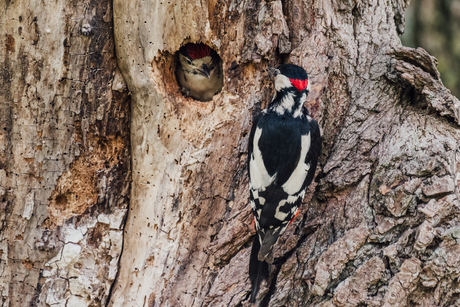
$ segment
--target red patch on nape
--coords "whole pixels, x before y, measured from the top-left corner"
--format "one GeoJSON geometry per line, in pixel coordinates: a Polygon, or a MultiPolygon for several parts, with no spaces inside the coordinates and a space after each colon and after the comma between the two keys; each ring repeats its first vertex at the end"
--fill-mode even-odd
{"type": "Polygon", "coordinates": [[[194,59],[199,59],[210,55],[211,53],[211,49],[208,45],[200,43],[201,44],[191,44],[191,43],[186,45],[187,52],[191,59],[196,60],[194,59]]]}
{"type": "Polygon", "coordinates": [[[297,79],[290,79],[292,85],[298,89],[299,91],[303,91],[308,85],[308,79],[303,80],[297,79]]]}

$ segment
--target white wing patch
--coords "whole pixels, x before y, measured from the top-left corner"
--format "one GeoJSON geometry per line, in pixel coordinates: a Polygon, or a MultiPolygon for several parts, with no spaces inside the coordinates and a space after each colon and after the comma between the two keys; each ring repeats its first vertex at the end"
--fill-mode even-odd
{"type": "Polygon", "coordinates": [[[287,201],[287,203],[293,204],[297,201],[300,196],[301,195],[289,195],[286,201],[287,201]]]}
{"type": "Polygon", "coordinates": [[[250,203],[250,207],[251,205],[252,210],[256,210],[256,206],[254,201],[251,200],[250,203]]]}
{"type": "Polygon", "coordinates": [[[274,217],[279,220],[282,221],[284,221],[290,212],[286,213],[279,211],[281,207],[285,205],[286,201],[287,200],[283,200],[279,202],[276,208],[276,211],[274,217]]]}
{"type": "Polygon", "coordinates": [[[271,177],[266,169],[263,161],[262,154],[258,146],[259,140],[261,136],[262,132],[261,128],[257,127],[256,130],[253,141],[253,154],[252,152],[249,168],[250,166],[250,185],[251,189],[263,191],[272,183],[273,183],[276,177],[276,173],[271,177]]]}
{"type": "Polygon", "coordinates": [[[289,195],[293,195],[299,192],[304,182],[308,172],[310,168],[310,164],[305,163],[305,159],[308,152],[311,144],[311,140],[310,133],[302,136],[301,141],[301,152],[299,162],[294,171],[286,182],[282,186],[283,190],[289,195]]]}
{"type": "Polygon", "coordinates": [[[300,199],[301,201],[304,197],[306,192],[305,188],[304,190],[300,192],[300,193],[296,195],[292,195],[288,196],[287,201],[288,203],[293,204],[298,200],[300,199]]]}
{"type": "Polygon", "coordinates": [[[257,217],[255,220],[254,218],[256,228],[257,230],[261,230],[260,227],[257,217]]]}
{"type": "Polygon", "coordinates": [[[259,203],[260,205],[264,205],[265,203],[265,198],[261,197],[259,197],[259,203]]]}

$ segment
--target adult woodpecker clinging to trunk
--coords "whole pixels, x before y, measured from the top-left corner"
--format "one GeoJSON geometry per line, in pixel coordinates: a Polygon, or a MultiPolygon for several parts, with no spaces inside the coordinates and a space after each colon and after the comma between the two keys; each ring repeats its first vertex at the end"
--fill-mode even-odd
{"type": "Polygon", "coordinates": [[[211,101],[214,95],[220,92],[223,86],[222,61],[216,52],[212,48],[205,44],[197,44],[189,43],[179,48],[179,61],[176,68],[176,77],[181,90],[184,95],[188,97],[189,96],[200,101],[211,101]]]}
{"type": "Polygon", "coordinates": [[[295,217],[306,191],[313,179],[322,145],[319,125],[309,114],[304,104],[310,89],[310,85],[307,74],[303,68],[292,64],[284,64],[274,70],[274,82],[276,93],[268,108],[255,117],[249,139],[248,152],[250,195],[250,202],[254,217],[257,234],[253,244],[250,258],[249,273],[252,287],[251,292],[251,302],[255,301],[262,279],[267,279],[269,272],[269,264],[274,263],[272,248],[295,217]]]}

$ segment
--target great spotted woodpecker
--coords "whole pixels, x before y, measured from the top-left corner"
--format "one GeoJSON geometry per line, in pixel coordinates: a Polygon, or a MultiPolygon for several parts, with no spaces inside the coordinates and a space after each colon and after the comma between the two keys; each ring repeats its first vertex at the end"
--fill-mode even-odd
{"type": "Polygon", "coordinates": [[[223,84],[222,61],[216,52],[206,44],[197,44],[189,43],[179,49],[179,62],[176,68],[176,77],[181,90],[185,96],[189,96],[200,101],[210,101],[214,95],[221,91],[223,84]]]}
{"type": "Polygon", "coordinates": [[[254,120],[249,139],[248,152],[250,195],[250,202],[254,217],[257,234],[252,247],[249,268],[249,276],[252,284],[251,301],[255,301],[262,279],[266,279],[269,274],[269,264],[274,263],[272,248],[295,217],[306,191],[313,179],[322,145],[319,125],[309,114],[304,104],[310,89],[310,85],[307,74],[303,68],[290,64],[284,64],[274,70],[274,84],[276,93],[269,107],[261,112],[254,120]]]}

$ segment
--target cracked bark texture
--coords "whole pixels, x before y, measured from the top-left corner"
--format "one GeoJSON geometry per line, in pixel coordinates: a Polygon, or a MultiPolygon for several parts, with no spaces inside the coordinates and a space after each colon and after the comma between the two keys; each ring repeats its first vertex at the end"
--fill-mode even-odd
{"type": "Polygon", "coordinates": [[[122,250],[124,221],[129,203],[130,177],[130,99],[116,61],[113,34],[112,3],[108,1],[55,1],[45,4],[39,1],[0,1],[0,152],[0,306],[106,306],[112,284],[118,270],[118,262],[122,250]]]}
{"type": "Polygon", "coordinates": [[[266,68],[286,61],[305,67],[313,86],[306,105],[322,127],[323,149],[317,179],[310,189],[299,214],[278,243],[268,282],[262,284],[256,306],[460,306],[460,242],[458,187],[460,102],[444,87],[436,68],[436,60],[423,50],[402,47],[398,36],[403,32],[406,1],[263,1],[113,1],[113,38],[110,2],[88,1],[56,2],[46,9],[34,2],[3,4],[0,25],[6,34],[0,47],[3,75],[0,143],[6,154],[1,156],[0,184],[2,189],[1,286],[3,305],[83,306],[249,306],[248,262],[254,233],[248,200],[247,143],[252,116],[267,106],[274,91],[266,68]],[[224,89],[209,103],[182,97],[175,79],[175,52],[186,42],[203,42],[213,47],[223,59],[224,89]],[[124,80],[131,95],[131,111],[124,80]],[[113,60],[115,44],[118,68],[113,60]]]}
{"type": "Polygon", "coordinates": [[[458,223],[457,154],[459,136],[459,101],[443,86],[436,68],[436,60],[422,50],[402,47],[398,36],[403,32],[406,1],[233,1],[158,1],[114,2],[115,39],[120,69],[133,96],[132,127],[133,186],[119,275],[114,286],[109,306],[248,306],[249,281],[247,268],[253,232],[247,198],[247,140],[252,116],[266,106],[273,93],[266,68],[286,61],[303,66],[310,75],[313,87],[307,101],[308,108],[323,128],[324,147],[317,182],[310,190],[299,216],[279,242],[275,252],[279,260],[271,268],[270,280],[262,285],[257,306],[444,306],[459,304],[456,229],[458,223]],[[213,47],[224,60],[224,90],[207,104],[181,97],[174,79],[174,53],[186,42],[203,42],[213,47]]]}

